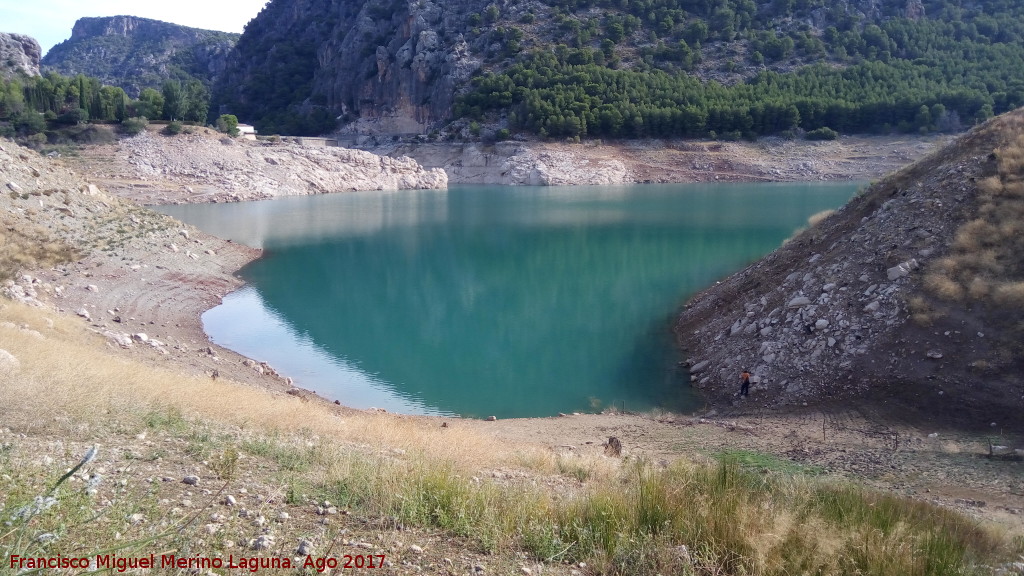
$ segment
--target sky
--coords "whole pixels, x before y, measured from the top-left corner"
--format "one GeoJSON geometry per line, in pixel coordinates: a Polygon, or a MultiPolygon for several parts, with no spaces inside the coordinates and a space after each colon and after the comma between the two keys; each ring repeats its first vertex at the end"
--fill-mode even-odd
{"type": "Polygon", "coordinates": [[[268,0],[173,0],[169,1],[111,0],[0,0],[0,32],[20,33],[34,37],[41,44],[44,55],[53,46],[69,38],[75,21],[80,17],[127,15],[142,17],[198,28],[240,33],[249,20],[256,16],[268,0]]]}

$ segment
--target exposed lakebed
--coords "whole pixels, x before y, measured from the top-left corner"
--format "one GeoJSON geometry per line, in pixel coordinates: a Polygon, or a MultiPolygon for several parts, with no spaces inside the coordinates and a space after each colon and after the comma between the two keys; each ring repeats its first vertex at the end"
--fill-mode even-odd
{"type": "Polygon", "coordinates": [[[446,191],[360,192],[246,203],[169,206],[157,208],[215,235],[265,249],[265,256],[240,271],[249,285],[203,316],[204,327],[214,342],[268,363],[304,387],[353,407],[378,407],[398,412],[474,416],[523,417],[608,408],[690,410],[700,404],[691,390],[671,333],[672,318],[688,296],[772,250],[814,213],[843,204],[857,189],[857,184],[721,184],[560,187],[458,186],[446,191]]]}

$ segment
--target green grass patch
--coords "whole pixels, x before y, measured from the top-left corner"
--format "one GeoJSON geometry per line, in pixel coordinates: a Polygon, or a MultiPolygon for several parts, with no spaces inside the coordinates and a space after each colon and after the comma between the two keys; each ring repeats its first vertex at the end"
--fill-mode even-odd
{"type": "Polygon", "coordinates": [[[780,458],[774,455],[762,452],[737,449],[727,449],[714,454],[715,458],[721,461],[733,461],[744,470],[766,473],[778,473],[788,475],[797,475],[818,476],[825,474],[825,469],[818,466],[801,464],[790,460],[780,458]]]}

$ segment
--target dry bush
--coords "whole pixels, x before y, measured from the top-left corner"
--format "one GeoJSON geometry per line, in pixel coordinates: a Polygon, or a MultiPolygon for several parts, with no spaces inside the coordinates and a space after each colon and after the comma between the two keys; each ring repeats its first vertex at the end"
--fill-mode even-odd
{"type": "Polygon", "coordinates": [[[817,225],[825,220],[837,211],[830,209],[815,213],[808,218],[808,225],[811,227],[817,226],[817,225]]]}
{"type": "Polygon", "coordinates": [[[23,230],[19,228],[10,228],[0,231],[0,281],[12,278],[21,270],[48,267],[59,263],[72,261],[78,258],[78,252],[71,246],[59,241],[53,241],[42,229],[30,230],[23,230]]]}
{"type": "Polygon", "coordinates": [[[962,299],[964,295],[964,291],[960,284],[944,275],[937,273],[930,273],[925,276],[924,281],[926,288],[932,293],[945,300],[954,301],[958,301],[962,299]]]}
{"type": "Polygon", "coordinates": [[[907,304],[913,321],[919,325],[924,326],[931,326],[937,316],[936,312],[932,307],[928,300],[920,296],[915,296],[910,298],[907,304]]]}
{"type": "Polygon", "coordinates": [[[994,176],[988,177],[978,181],[977,185],[982,194],[990,197],[1000,193],[1004,187],[999,176],[995,175],[994,176]]]}
{"type": "Polygon", "coordinates": [[[991,283],[988,279],[981,277],[975,277],[970,283],[968,287],[968,294],[971,299],[976,300],[981,300],[987,297],[991,292],[991,283]]]}
{"type": "Polygon", "coordinates": [[[1024,309],[1024,281],[1018,281],[1004,283],[996,286],[992,293],[994,301],[999,305],[1019,309],[1024,309]]]}

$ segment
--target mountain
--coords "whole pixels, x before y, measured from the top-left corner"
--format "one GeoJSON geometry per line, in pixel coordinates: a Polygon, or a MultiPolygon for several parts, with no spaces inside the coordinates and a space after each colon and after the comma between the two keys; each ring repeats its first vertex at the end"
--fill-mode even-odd
{"type": "Polygon", "coordinates": [[[167,79],[185,80],[191,77],[200,78],[208,87],[225,67],[227,56],[238,38],[237,34],[191,28],[154,20],[129,16],[81,18],[75,23],[71,38],[53,47],[42,60],[44,70],[52,70],[65,75],[82,74],[98,78],[105,84],[122,87],[131,97],[137,97],[143,88],[158,88],[167,79]]]}
{"type": "Polygon", "coordinates": [[[1024,104],[1024,5],[997,0],[909,0],[905,2],[796,0],[539,0],[512,3],[487,0],[272,0],[246,28],[215,91],[214,99],[267,132],[326,132],[336,127],[387,134],[444,132],[453,137],[466,137],[470,120],[489,128],[553,137],[713,136],[727,139],[818,131],[813,137],[833,138],[836,132],[953,131],[1024,104]]]}
{"type": "Polygon", "coordinates": [[[9,79],[19,74],[30,76],[39,76],[40,72],[39,68],[41,53],[40,44],[33,38],[25,35],[0,32],[0,79],[9,79]]]}
{"type": "Polygon", "coordinates": [[[1024,108],[990,120],[926,158],[868,187],[841,209],[797,235],[773,253],[692,298],[676,323],[677,339],[688,357],[693,384],[720,410],[746,413],[792,405],[828,409],[838,406],[886,412],[903,419],[918,419],[932,424],[1021,430],[1024,405],[1024,258],[1024,108]],[[747,368],[759,379],[748,399],[737,399],[740,371],[747,368]]]}

